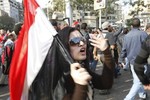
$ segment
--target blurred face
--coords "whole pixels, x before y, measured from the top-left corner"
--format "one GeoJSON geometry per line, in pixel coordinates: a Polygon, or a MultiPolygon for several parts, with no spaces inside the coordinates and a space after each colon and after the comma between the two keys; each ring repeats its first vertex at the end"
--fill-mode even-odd
{"type": "Polygon", "coordinates": [[[81,61],[86,59],[86,50],[87,46],[86,43],[86,39],[81,35],[79,31],[76,30],[72,32],[71,33],[69,37],[69,41],[70,53],[72,57],[75,61],[81,61]]]}
{"type": "Polygon", "coordinates": [[[5,33],[5,32],[2,28],[0,31],[1,36],[2,35],[6,34],[5,33]]]}
{"type": "Polygon", "coordinates": [[[113,27],[111,26],[109,26],[108,29],[109,32],[113,32],[113,27]]]}

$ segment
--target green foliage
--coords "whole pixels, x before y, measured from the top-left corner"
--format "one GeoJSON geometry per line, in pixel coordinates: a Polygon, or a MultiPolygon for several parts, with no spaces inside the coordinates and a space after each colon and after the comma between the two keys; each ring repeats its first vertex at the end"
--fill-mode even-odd
{"type": "Polygon", "coordinates": [[[106,2],[107,6],[106,4],[107,14],[114,14],[115,10],[114,9],[114,4],[115,0],[107,0],[107,4],[106,2]]]}
{"type": "Polygon", "coordinates": [[[49,8],[43,8],[43,10],[47,16],[48,18],[52,18],[51,17],[55,11],[61,12],[65,11],[65,0],[53,0],[53,6],[54,6],[52,10],[49,6],[49,8]]]}
{"type": "Polygon", "coordinates": [[[125,24],[129,27],[132,25],[132,19],[126,19],[125,23],[126,22],[125,24]]]}
{"type": "Polygon", "coordinates": [[[94,1],[95,0],[70,0],[71,2],[71,3],[73,10],[77,8],[79,8],[83,10],[83,11],[87,10],[91,10],[92,9],[93,11],[94,7],[93,9],[94,1]]]}
{"type": "Polygon", "coordinates": [[[43,10],[48,18],[52,18],[51,17],[54,11],[52,9],[48,8],[43,8],[43,10]]]}
{"type": "Polygon", "coordinates": [[[65,0],[55,0],[53,1],[55,6],[54,7],[54,11],[60,11],[61,12],[65,10],[65,0]]]}
{"type": "Polygon", "coordinates": [[[84,4],[82,5],[86,4],[90,4],[94,3],[94,0],[72,0],[72,2],[75,2],[79,4],[84,4]]]}
{"type": "MultiPolygon", "coordinates": [[[[115,2],[119,0],[106,0],[106,8],[102,9],[102,15],[108,16],[106,15],[111,14],[115,14],[115,9],[114,9],[116,5],[115,2]]],[[[107,16],[106,19],[107,21],[107,16]]]]}
{"type": "MultiPolygon", "coordinates": [[[[72,10],[74,10],[78,8],[79,8],[84,11],[89,11],[87,10],[92,11],[98,16],[99,16],[99,11],[94,11],[94,0],[70,0],[72,8],[72,10]]],[[[117,0],[106,0],[106,8],[102,9],[102,14],[107,16],[107,14],[114,14],[115,12],[114,5],[115,7],[115,1],[119,1],[117,0]]],[[[60,11],[61,12],[65,11],[65,0],[54,0],[54,2],[55,6],[53,11],[52,12],[56,11],[60,11]]]]}
{"type": "Polygon", "coordinates": [[[2,15],[4,16],[0,16],[0,29],[3,28],[3,29],[12,31],[15,23],[14,19],[12,18],[7,15],[2,15]]]}
{"type": "Polygon", "coordinates": [[[132,10],[129,14],[129,15],[135,17],[133,16],[139,15],[139,12],[142,12],[144,7],[146,7],[146,5],[144,5],[144,0],[140,0],[136,1],[134,3],[130,3],[131,6],[135,8],[135,9],[132,10]]]}
{"type": "MultiPolygon", "coordinates": [[[[78,7],[81,6],[79,7],[83,7],[83,9],[87,9],[85,10],[90,9],[91,9],[91,4],[92,6],[93,7],[94,1],[95,0],[70,0],[71,4],[73,10],[78,7]]],[[[61,11],[59,12],[65,11],[65,0],[54,0],[55,8],[54,6],[54,11],[61,11]]],[[[93,8],[92,8],[92,9],[93,9],[93,8]]]]}

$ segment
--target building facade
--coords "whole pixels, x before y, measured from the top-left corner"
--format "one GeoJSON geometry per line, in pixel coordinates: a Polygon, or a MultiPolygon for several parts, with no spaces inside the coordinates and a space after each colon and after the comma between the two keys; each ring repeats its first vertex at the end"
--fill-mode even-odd
{"type": "Polygon", "coordinates": [[[146,6],[147,4],[146,9],[147,7],[147,12],[150,12],[150,0],[145,0],[144,3],[146,6]]]}
{"type": "Polygon", "coordinates": [[[0,16],[7,15],[9,14],[3,10],[0,9],[0,16]]]}
{"type": "Polygon", "coordinates": [[[16,21],[14,22],[19,22],[20,20],[19,12],[20,10],[18,9],[22,9],[20,6],[21,4],[17,2],[15,1],[17,0],[0,0],[0,9],[8,13],[8,15],[14,19],[16,21]]]}

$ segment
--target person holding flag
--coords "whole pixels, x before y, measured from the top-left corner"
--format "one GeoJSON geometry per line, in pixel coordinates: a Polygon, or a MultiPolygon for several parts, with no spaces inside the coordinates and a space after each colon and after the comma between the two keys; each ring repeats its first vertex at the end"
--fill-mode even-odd
{"type": "Polygon", "coordinates": [[[23,0],[24,12],[24,19],[23,23],[22,28],[19,33],[19,34],[13,55],[10,68],[9,78],[10,98],[12,100],[27,100],[28,98],[28,91],[32,83],[40,70],[48,52],[49,48],[50,48],[53,41],[54,37],[57,33],[56,31],[50,23],[36,1],[34,0],[23,0]]]}
{"type": "Polygon", "coordinates": [[[10,87],[10,99],[13,100],[63,100],[61,99],[68,100],[85,100],[88,98],[91,100],[93,99],[93,91],[92,87],[99,89],[111,89],[113,82],[113,72],[115,64],[112,58],[111,53],[109,49],[109,46],[106,39],[93,37],[91,45],[95,46],[103,51],[105,60],[104,63],[104,67],[102,75],[96,74],[89,70],[88,56],[87,47],[86,41],[81,34],[77,29],[71,27],[67,27],[62,30],[58,34],[52,26],[44,14],[35,0],[24,0],[24,23],[21,30],[17,41],[17,45],[14,52],[11,64],[9,83],[10,87]]]}
{"type": "Polygon", "coordinates": [[[89,61],[88,59],[89,55],[87,51],[87,44],[86,40],[83,36],[77,29],[70,27],[66,27],[60,31],[58,35],[57,35],[62,44],[64,49],[68,52],[67,56],[70,56],[68,57],[64,56],[64,53],[62,53],[59,46],[58,47],[58,43],[54,38],[54,43],[50,50],[49,51],[41,70],[40,71],[31,86],[29,90],[29,100],[35,100],[41,98],[48,98],[45,100],[85,100],[88,98],[91,100],[93,99],[93,89],[91,88],[104,89],[110,89],[112,86],[113,82],[113,78],[114,62],[113,62],[110,50],[108,49],[109,47],[106,39],[94,37],[91,41],[93,46],[95,46],[103,51],[105,60],[104,63],[104,69],[102,75],[99,75],[93,72],[89,69],[89,61]],[[49,90],[53,87],[52,91],[49,90]],[[71,63],[68,62],[70,61],[71,63]]]}

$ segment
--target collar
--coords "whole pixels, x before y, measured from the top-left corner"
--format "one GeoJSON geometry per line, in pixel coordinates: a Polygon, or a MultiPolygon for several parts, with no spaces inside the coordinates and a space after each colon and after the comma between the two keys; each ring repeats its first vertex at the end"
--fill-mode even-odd
{"type": "Polygon", "coordinates": [[[102,30],[102,32],[106,33],[107,32],[109,31],[107,30],[102,30]]]}

